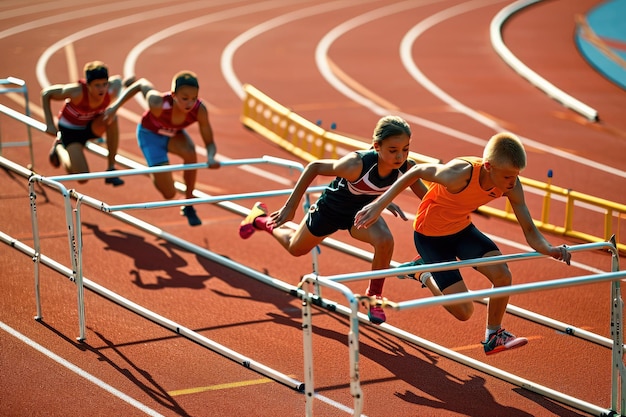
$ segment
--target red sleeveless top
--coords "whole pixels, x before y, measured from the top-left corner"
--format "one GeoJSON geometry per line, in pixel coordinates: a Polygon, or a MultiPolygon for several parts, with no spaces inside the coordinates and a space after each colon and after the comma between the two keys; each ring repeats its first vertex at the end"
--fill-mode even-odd
{"type": "Polygon", "coordinates": [[[171,137],[184,128],[197,121],[199,108],[201,103],[201,99],[197,100],[194,106],[187,114],[183,122],[179,124],[174,124],[172,121],[173,105],[173,98],[171,93],[167,93],[162,96],[163,102],[162,113],[157,118],[152,114],[149,109],[142,115],[141,126],[155,133],[171,137]]]}
{"type": "Polygon", "coordinates": [[[59,113],[59,121],[65,125],[80,127],[85,127],[92,120],[102,113],[109,105],[111,101],[111,98],[108,91],[107,91],[101,104],[94,108],[90,107],[89,100],[89,93],[87,87],[86,81],[82,79],[78,81],[82,88],[82,99],[77,105],[73,104],[68,98],[59,113]]]}

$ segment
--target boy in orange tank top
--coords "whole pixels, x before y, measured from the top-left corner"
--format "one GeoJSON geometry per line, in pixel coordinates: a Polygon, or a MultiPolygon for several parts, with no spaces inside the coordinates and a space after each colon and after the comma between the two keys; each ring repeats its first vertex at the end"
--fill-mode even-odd
{"type": "MultiPolygon", "coordinates": [[[[420,203],[414,223],[414,240],[418,252],[426,263],[437,263],[502,255],[493,241],[477,229],[471,221],[471,213],[481,206],[501,196],[507,197],[529,245],[538,252],[569,264],[571,257],[565,246],[553,247],[543,236],[535,225],[524,200],[524,193],[518,174],[526,167],[526,153],[520,140],[511,133],[504,132],[494,135],[488,142],[481,158],[456,158],[446,164],[419,164],[411,169],[385,193],[357,213],[354,226],[365,229],[375,222],[384,208],[408,186],[421,179],[430,183],[428,191],[420,203]]],[[[509,297],[495,297],[489,300],[484,346],[484,350],[487,355],[522,346],[528,342],[526,338],[514,336],[501,327],[509,297]]],[[[468,290],[459,270],[434,272],[424,283],[435,296],[467,292],[468,290]]],[[[487,277],[494,287],[509,286],[513,280],[507,264],[498,264],[476,267],[478,271],[487,277]]],[[[460,321],[467,321],[472,315],[475,308],[472,300],[444,307],[460,321]]]]}

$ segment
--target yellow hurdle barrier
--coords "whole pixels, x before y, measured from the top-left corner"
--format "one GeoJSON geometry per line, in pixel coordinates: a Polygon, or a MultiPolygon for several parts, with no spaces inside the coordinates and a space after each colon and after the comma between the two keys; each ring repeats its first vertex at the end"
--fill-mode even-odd
{"type": "MultiPolygon", "coordinates": [[[[244,88],[245,93],[241,118],[243,125],[275,143],[302,159],[308,162],[319,159],[336,159],[349,151],[357,149],[369,149],[371,145],[371,140],[366,141],[348,137],[324,129],[278,103],[251,85],[245,83],[244,88]]],[[[441,160],[410,151],[409,157],[419,163],[428,162],[437,164],[441,160]]]]}
{"type": "MultiPolygon", "coordinates": [[[[243,125],[275,143],[307,162],[326,158],[335,159],[355,149],[369,149],[371,142],[341,135],[324,129],[281,105],[251,85],[245,83],[244,88],[245,93],[241,118],[243,125]]],[[[540,220],[534,219],[535,223],[540,230],[592,243],[609,241],[615,235],[616,246],[620,253],[626,254],[626,244],[621,240],[620,227],[626,220],[626,205],[599,198],[531,179],[520,177],[523,186],[543,196],[543,202],[540,220]],[[581,213],[576,208],[588,211],[584,214],[599,212],[603,219],[603,227],[601,232],[575,230],[574,225],[575,214],[581,213]],[[549,219],[554,201],[563,203],[563,214],[564,222],[562,226],[552,224],[549,219]]],[[[515,222],[517,221],[507,199],[503,210],[492,206],[483,206],[478,209],[479,213],[515,222]]],[[[439,163],[441,160],[410,151],[409,158],[419,163],[439,163]]]]}

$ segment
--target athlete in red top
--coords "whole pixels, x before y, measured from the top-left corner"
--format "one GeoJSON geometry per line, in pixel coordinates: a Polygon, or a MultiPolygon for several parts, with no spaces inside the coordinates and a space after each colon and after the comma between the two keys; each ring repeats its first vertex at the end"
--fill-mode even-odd
{"type": "MultiPolygon", "coordinates": [[[[49,160],[54,167],[58,167],[62,164],[68,173],[85,173],[90,171],[84,153],[84,146],[88,140],[98,138],[106,132],[106,136],[108,152],[107,170],[113,170],[119,142],[119,130],[117,119],[114,114],[109,117],[105,116],[104,112],[107,107],[120,93],[124,85],[132,81],[123,82],[120,76],[109,76],[107,67],[100,61],[86,63],[84,70],[86,79],[77,82],[63,85],[59,84],[50,86],[42,90],[41,94],[47,133],[56,137],[49,155],[49,160]],[[66,101],[59,113],[58,129],[55,125],[51,107],[51,100],[66,101]]],[[[112,177],[104,180],[108,184],[118,186],[124,183],[119,177],[112,177]]]]}
{"type": "MultiPolygon", "coordinates": [[[[189,71],[181,71],[173,77],[171,91],[162,93],[155,90],[149,81],[142,79],[138,80],[126,90],[107,112],[113,112],[133,95],[141,91],[149,104],[137,129],[137,137],[139,145],[147,161],[148,166],[169,165],[168,153],[172,153],[182,158],[185,165],[198,162],[194,142],[184,128],[197,122],[200,134],[207,148],[208,168],[219,168],[220,164],[215,160],[216,148],[207,108],[202,100],[198,98],[199,84],[196,75],[189,71]]],[[[154,173],[153,180],[156,187],[166,199],[174,198],[176,191],[172,172],[154,173]]],[[[184,170],[183,176],[186,187],[185,197],[192,199],[197,175],[196,170],[184,170]]],[[[192,205],[186,205],[181,208],[181,214],[185,216],[192,227],[202,224],[192,205]]]]}
{"type": "MultiPolygon", "coordinates": [[[[502,255],[495,243],[473,225],[470,216],[478,207],[501,196],[507,197],[528,243],[534,250],[570,264],[571,255],[564,246],[555,247],[548,243],[534,223],[525,202],[523,188],[518,176],[526,164],[526,154],[522,143],[514,134],[504,132],[493,136],[488,142],[481,158],[456,158],[446,164],[419,164],[411,169],[383,195],[356,214],[355,225],[360,228],[366,228],[375,222],[384,208],[403,190],[419,179],[430,182],[429,189],[420,203],[414,225],[414,239],[416,247],[425,263],[435,263],[502,255]]],[[[501,326],[508,302],[508,296],[489,299],[484,349],[487,355],[527,344],[527,339],[515,337],[501,326]]],[[[459,270],[432,272],[432,279],[426,279],[426,284],[434,295],[468,292],[459,270]]],[[[509,286],[513,280],[507,264],[497,264],[475,268],[490,280],[494,287],[509,286]]],[[[464,321],[469,319],[473,313],[473,301],[468,301],[444,307],[458,319],[464,321]]]]}

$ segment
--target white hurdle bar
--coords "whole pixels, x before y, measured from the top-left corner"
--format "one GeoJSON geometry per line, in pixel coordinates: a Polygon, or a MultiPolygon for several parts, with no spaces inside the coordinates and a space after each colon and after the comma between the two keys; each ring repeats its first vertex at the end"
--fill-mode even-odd
{"type": "MultiPolygon", "coordinates": [[[[232,360],[260,374],[264,375],[297,391],[303,391],[304,387],[302,382],[277,371],[236,352],[180,324],[151,311],[115,293],[85,277],[83,281],[85,287],[96,294],[136,314],[181,336],[232,360]]],[[[36,256],[35,250],[14,238],[0,231],[0,240],[30,257],[36,256]]],[[[72,271],[66,267],[46,256],[40,255],[40,262],[45,265],[65,276],[72,275],[72,271]]]]}
{"type": "MultiPolygon", "coordinates": [[[[164,232],[153,225],[148,224],[121,212],[114,212],[113,216],[127,223],[156,236],[160,237],[194,253],[198,253],[207,258],[223,264],[228,267],[250,276],[274,287],[298,296],[305,297],[301,290],[270,277],[265,276],[249,269],[242,265],[233,262],[218,255],[209,252],[190,243],[164,232]]],[[[453,356],[457,353],[445,349],[404,331],[396,328],[387,324],[384,324],[378,327],[380,330],[403,339],[414,343],[434,352],[453,359],[453,360],[459,360],[453,356]]],[[[432,266],[420,266],[416,267],[409,267],[401,269],[392,269],[390,275],[396,275],[400,272],[408,273],[426,269],[432,266]]],[[[333,305],[331,310],[343,314],[350,315],[353,311],[341,305],[333,305]]],[[[366,316],[358,312],[357,317],[364,323],[369,323],[366,316]]],[[[355,249],[355,253],[362,257],[366,256],[366,252],[355,249]]],[[[340,242],[336,242],[335,247],[340,250],[343,246],[340,242]]],[[[478,369],[481,369],[479,361],[479,365],[468,363],[478,369]]],[[[230,210],[236,211],[235,204],[230,210]]],[[[0,158],[0,162],[7,162],[0,158]]],[[[306,297],[311,296],[310,291],[306,297]]],[[[26,173],[27,170],[22,169],[26,173]]],[[[245,215],[245,211],[241,213],[245,215]]]]}
{"type": "MultiPolygon", "coordinates": [[[[31,215],[35,255],[35,291],[37,311],[36,319],[41,319],[42,315],[39,272],[39,267],[41,251],[37,213],[35,184],[43,184],[59,191],[64,198],[65,215],[68,234],[69,251],[72,269],[69,279],[77,283],[77,298],[79,322],[79,335],[77,339],[82,341],[86,339],[84,301],[83,268],[82,246],[81,207],[83,202],[105,212],[110,211],[105,203],[83,195],[73,190],[68,190],[62,183],[63,181],[76,180],[84,180],[120,176],[148,174],[156,172],[166,172],[196,169],[200,166],[206,168],[207,164],[179,164],[138,169],[62,175],[63,176],[45,177],[34,173],[28,177],[31,215]],[[71,196],[77,199],[76,214],[72,216],[71,196]]],[[[295,162],[272,157],[259,158],[228,161],[223,164],[227,166],[258,164],[267,164],[278,165],[293,169],[303,170],[303,165],[295,162]]],[[[124,208],[166,207],[173,205],[180,205],[182,200],[166,201],[128,205],[124,208]]],[[[203,199],[207,202],[225,201],[224,197],[212,197],[203,199]]],[[[196,204],[200,203],[199,199],[195,198],[188,200],[196,204]]],[[[284,190],[275,194],[288,194],[291,190],[284,190]]],[[[249,198],[266,194],[266,193],[250,194],[249,198]]],[[[309,201],[307,193],[306,202],[308,208],[309,201]]],[[[2,157],[2,162],[9,161],[2,157]]],[[[123,209],[118,205],[117,210],[123,209]]]]}
{"type": "MultiPolygon", "coordinates": [[[[381,306],[401,310],[430,306],[454,304],[462,301],[479,300],[485,297],[510,295],[601,282],[612,281],[611,331],[613,336],[612,373],[612,411],[537,384],[435,344],[383,323],[379,328],[434,352],[476,369],[552,399],[598,416],[607,416],[614,415],[618,405],[623,409],[625,394],[624,381],[626,372],[623,361],[622,306],[620,280],[626,278],[626,271],[619,271],[618,253],[614,242],[600,242],[567,247],[570,252],[589,250],[608,249],[612,254],[612,272],[601,274],[545,281],[539,283],[523,284],[464,293],[399,302],[383,301],[381,306]],[[620,385],[621,392],[617,393],[620,385]]],[[[362,408],[363,395],[360,386],[360,378],[358,354],[358,304],[359,298],[371,301],[369,297],[357,297],[343,282],[380,278],[401,274],[453,269],[523,260],[546,256],[536,252],[519,254],[498,256],[473,260],[450,262],[337,275],[324,277],[314,274],[308,274],[302,278],[301,285],[305,289],[313,283],[320,286],[331,288],[343,294],[347,299],[350,309],[336,309],[350,316],[350,329],[348,337],[348,343],[350,351],[350,382],[354,403],[355,417],[362,408]]],[[[303,311],[304,345],[306,416],[312,416],[314,391],[312,347],[312,321],[310,291],[306,291],[303,300],[303,311]]]]}

